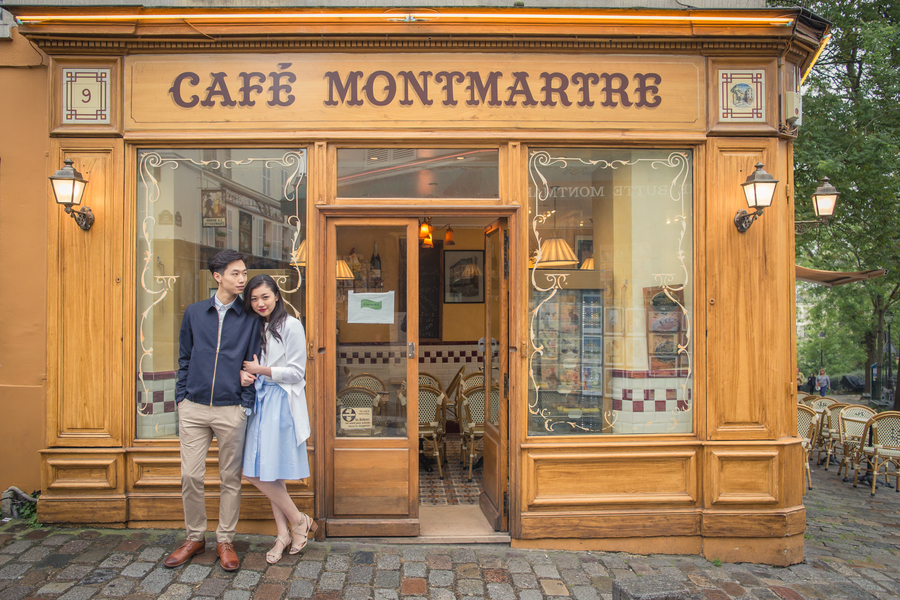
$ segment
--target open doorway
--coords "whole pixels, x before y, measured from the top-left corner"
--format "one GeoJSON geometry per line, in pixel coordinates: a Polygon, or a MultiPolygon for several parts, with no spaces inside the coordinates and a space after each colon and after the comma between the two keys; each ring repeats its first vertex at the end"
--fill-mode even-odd
{"type": "Polygon", "coordinates": [[[508,526],[503,505],[507,483],[506,397],[505,388],[506,362],[500,351],[506,332],[508,292],[505,283],[505,219],[465,217],[435,217],[430,221],[431,231],[419,248],[419,294],[420,352],[419,363],[420,405],[424,407],[423,395],[429,383],[443,394],[441,422],[442,439],[429,438],[428,422],[420,422],[419,494],[420,502],[420,538],[461,542],[495,542],[508,540],[508,526]]]}

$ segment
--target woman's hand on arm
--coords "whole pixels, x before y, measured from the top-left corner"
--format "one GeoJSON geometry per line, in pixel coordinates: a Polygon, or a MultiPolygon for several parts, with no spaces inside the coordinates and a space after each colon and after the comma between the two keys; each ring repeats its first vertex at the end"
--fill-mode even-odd
{"type": "Polygon", "coordinates": [[[257,355],[254,353],[252,361],[243,361],[243,370],[253,375],[261,375],[271,377],[272,373],[270,368],[265,366],[260,365],[257,355]]]}

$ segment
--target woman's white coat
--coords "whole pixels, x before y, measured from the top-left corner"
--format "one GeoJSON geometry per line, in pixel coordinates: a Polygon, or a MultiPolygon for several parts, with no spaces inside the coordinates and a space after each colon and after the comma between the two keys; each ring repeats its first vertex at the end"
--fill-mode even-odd
{"type": "Polygon", "coordinates": [[[276,340],[267,329],[266,334],[266,351],[262,363],[271,369],[271,380],[281,386],[288,394],[290,411],[294,422],[296,441],[298,446],[310,437],[310,427],[305,390],[306,385],[305,374],[307,359],[306,339],[303,325],[295,318],[289,315],[283,323],[280,333],[283,340],[276,340]]]}

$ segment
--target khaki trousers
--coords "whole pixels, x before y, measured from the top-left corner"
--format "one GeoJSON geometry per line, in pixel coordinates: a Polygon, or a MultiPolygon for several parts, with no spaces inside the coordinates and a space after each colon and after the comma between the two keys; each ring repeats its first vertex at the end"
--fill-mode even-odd
{"type": "Polygon", "coordinates": [[[207,519],[204,490],[206,459],[214,433],[219,447],[220,501],[218,526],[216,532],[217,543],[232,542],[239,517],[240,503],[242,461],[247,419],[244,409],[240,405],[226,406],[201,405],[186,399],[178,404],[179,432],[181,456],[182,491],[187,538],[197,541],[204,540],[207,529],[207,519]]]}

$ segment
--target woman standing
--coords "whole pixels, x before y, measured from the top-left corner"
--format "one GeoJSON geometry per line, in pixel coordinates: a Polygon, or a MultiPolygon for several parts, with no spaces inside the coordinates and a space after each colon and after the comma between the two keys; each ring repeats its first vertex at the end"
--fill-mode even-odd
{"type": "Polygon", "coordinates": [[[830,380],[826,373],[824,368],[819,369],[819,374],[816,380],[816,384],[819,390],[820,396],[824,397],[828,388],[830,387],[830,380]]]}
{"type": "Polygon", "coordinates": [[[245,310],[254,310],[265,325],[261,329],[261,360],[254,355],[254,360],[243,362],[242,383],[257,385],[256,403],[248,419],[243,464],[243,475],[270,500],[277,528],[276,542],[265,558],[271,564],[278,562],[287,547],[290,554],[297,554],[306,546],[309,532],[315,532],[318,525],[307,515],[299,511],[287,491],[285,481],[308,478],[310,474],[306,446],[310,428],[305,393],[305,370],[307,358],[305,332],[299,320],[287,314],[275,282],[268,274],[254,276],[247,285],[244,295],[245,310]]]}

